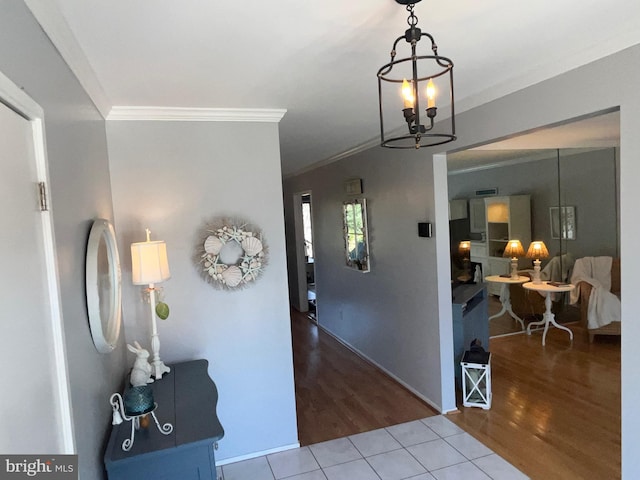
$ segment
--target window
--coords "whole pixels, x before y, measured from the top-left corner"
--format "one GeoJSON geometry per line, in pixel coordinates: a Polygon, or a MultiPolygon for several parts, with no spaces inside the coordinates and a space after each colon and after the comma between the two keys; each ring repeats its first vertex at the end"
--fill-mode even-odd
{"type": "Polygon", "coordinates": [[[306,203],[303,195],[302,211],[305,254],[305,256],[309,261],[313,261],[313,245],[312,236],[311,213],[311,205],[308,201],[306,203]]]}

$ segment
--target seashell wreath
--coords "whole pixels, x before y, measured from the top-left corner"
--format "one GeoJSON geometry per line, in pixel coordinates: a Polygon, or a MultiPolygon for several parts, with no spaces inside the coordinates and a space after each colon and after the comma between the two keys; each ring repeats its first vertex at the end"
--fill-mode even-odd
{"type": "Polygon", "coordinates": [[[216,288],[225,289],[237,289],[245,287],[256,280],[262,273],[268,261],[268,249],[260,229],[238,219],[217,218],[203,226],[202,231],[199,237],[194,260],[202,277],[216,288]]]}

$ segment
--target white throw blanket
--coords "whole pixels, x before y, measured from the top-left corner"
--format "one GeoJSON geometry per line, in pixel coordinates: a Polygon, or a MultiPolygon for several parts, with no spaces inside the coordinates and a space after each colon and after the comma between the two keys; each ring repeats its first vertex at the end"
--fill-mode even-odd
{"type": "MultiPolygon", "coordinates": [[[[611,284],[611,273],[612,257],[585,257],[580,259],[576,260],[571,279],[571,283],[575,285],[582,281],[590,283],[593,287],[589,300],[587,319],[589,329],[595,329],[607,325],[613,321],[621,321],[621,306],[620,301],[615,295],[610,292],[611,284]]],[[[573,304],[577,303],[579,299],[579,291],[576,287],[570,294],[570,303],[573,304]]]]}

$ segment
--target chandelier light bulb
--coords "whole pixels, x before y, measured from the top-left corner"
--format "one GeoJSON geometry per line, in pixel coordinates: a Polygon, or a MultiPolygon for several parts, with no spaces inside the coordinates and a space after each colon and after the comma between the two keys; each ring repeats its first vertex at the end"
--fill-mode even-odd
{"type": "Polygon", "coordinates": [[[434,108],[435,106],[436,89],[432,79],[429,79],[426,89],[427,103],[427,108],[434,108]]]}
{"type": "Polygon", "coordinates": [[[402,96],[404,100],[404,108],[414,108],[414,98],[412,85],[405,79],[403,79],[402,88],[402,96]]]}

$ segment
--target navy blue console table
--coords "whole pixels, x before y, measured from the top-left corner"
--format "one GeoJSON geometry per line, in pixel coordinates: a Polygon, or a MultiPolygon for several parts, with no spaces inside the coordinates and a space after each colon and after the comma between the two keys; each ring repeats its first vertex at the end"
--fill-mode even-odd
{"type": "Polygon", "coordinates": [[[205,359],[171,365],[171,372],[151,384],[154,395],[154,399],[158,406],[155,412],[160,424],[171,423],[174,427],[172,433],[165,436],[158,431],[153,423],[146,429],[142,428],[136,432],[134,444],[129,452],[122,451],[122,443],[130,434],[130,423],[126,422],[113,427],[104,457],[105,466],[110,480],[216,480],[215,453],[216,442],[224,436],[224,431],[217,417],[216,410],[218,395],[216,386],[207,373],[208,363],[205,359]]]}
{"type": "Polygon", "coordinates": [[[453,289],[452,296],[454,351],[454,366],[457,385],[461,386],[461,368],[460,363],[465,351],[469,349],[472,340],[477,339],[481,341],[482,346],[485,350],[489,350],[489,331],[487,291],[484,283],[460,285],[453,289]]]}

